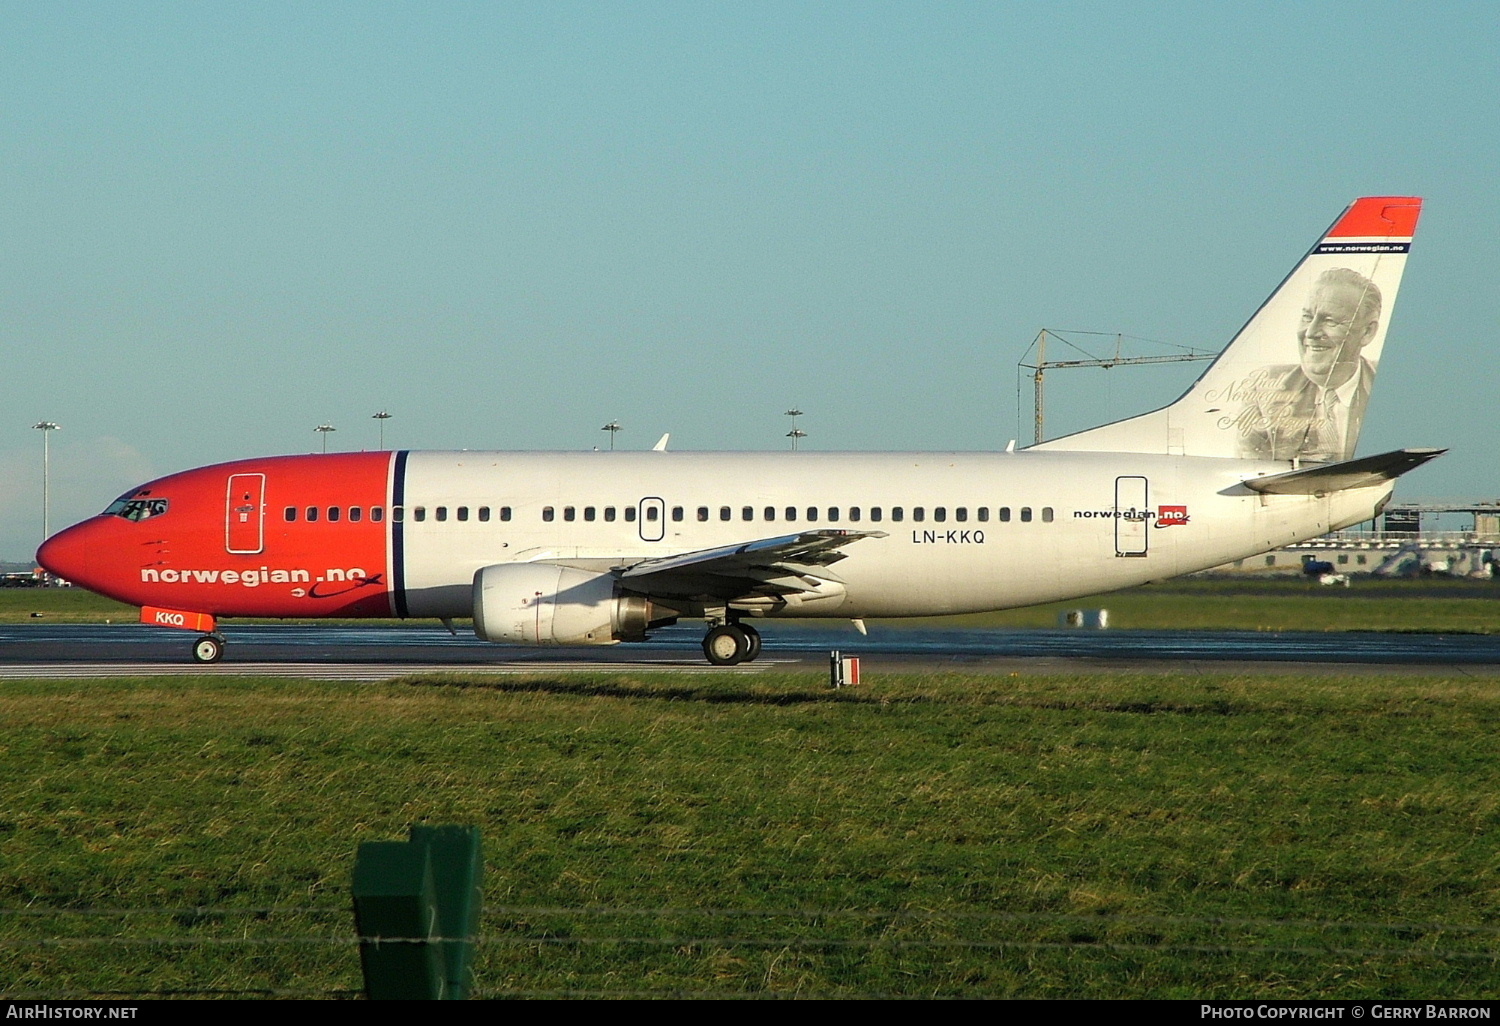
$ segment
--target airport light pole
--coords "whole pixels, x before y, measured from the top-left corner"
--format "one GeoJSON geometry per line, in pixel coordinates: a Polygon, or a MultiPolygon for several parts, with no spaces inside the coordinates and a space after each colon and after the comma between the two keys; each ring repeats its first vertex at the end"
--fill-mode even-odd
{"type": "Polygon", "coordinates": [[[384,442],[383,438],[384,426],[386,420],[390,419],[394,415],[389,414],[386,410],[382,409],[379,413],[372,415],[372,419],[377,419],[380,424],[380,450],[384,451],[384,442]]]}
{"type": "Polygon", "coordinates": [[[312,429],[316,432],[321,433],[322,437],[322,450],[326,455],[327,449],[327,443],[328,433],[335,431],[335,427],[329,424],[322,424],[312,429]]]}
{"type": "Polygon", "coordinates": [[[50,433],[60,428],[59,424],[48,421],[41,421],[32,427],[43,432],[44,448],[43,471],[43,542],[50,536],[50,433]]]}
{"type": "Polygon", "coordinates": [[[614,451],[615,445],[615,436],[623,428],[617,420],[612,420],[600,429],[610,433],[610,451],[614,451]]]}
{"type": "Polygon", "coordinates": [[[800,439],[806,437],[806,433],[800,430],[797,425],[797,418],[803,415],[803,411],[795,407],[785,412],[784,414],[792,419],[792,430],[787,433],[786,437],[791,438],[791,451],[797,451],[798,445],[800,439]]]}

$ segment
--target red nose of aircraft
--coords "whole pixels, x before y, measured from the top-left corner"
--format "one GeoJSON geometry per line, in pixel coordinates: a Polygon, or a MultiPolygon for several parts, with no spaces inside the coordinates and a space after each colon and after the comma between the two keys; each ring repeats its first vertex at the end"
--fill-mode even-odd
{"type": "Polygon", "coordinates": [[[93,532],[93,521],[86,521],[55,534],[44,542],[36,554],[37,562],[51,574],[69,581],[87,586],[89,581],[89,537],[93,532]]]}

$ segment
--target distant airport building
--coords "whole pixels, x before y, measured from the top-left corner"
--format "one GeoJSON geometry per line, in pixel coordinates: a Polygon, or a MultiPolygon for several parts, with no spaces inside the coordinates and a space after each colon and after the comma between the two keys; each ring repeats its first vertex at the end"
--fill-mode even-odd
{"type": "Polygon", "coordinates": [[[1204,571],[1212,575],[1258,574],[1327,576],[1368,574],[1393,577],[1439,575],[1488,579],[1500,576],[1500,502],[1468,503],[1416,503],[1389,507],[1380,520],[1204,571]],[[1424,520],[1456,515],[1473,517],[1466,529],[1424,529],[1424,520]]]}
{"type": "Polygon", "coordinates": [[[1420,534],[1421,514],[1419,509],[1407,507],[1388,509],[1383,518],[1384,530],[1387,534],[1414,536],[1420,534]]]}

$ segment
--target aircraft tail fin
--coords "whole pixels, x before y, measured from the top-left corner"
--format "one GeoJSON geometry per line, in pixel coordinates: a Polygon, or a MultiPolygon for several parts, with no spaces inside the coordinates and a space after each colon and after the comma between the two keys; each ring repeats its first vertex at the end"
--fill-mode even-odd
{"type": "Polygon", "coordinates": [[[1154,412],[1040,443],[1033,449],[1061,451],[1115,451],[1333,463],[1348,462],[1354,452],[1422,202],[1417,197],[1365,197],[1350,205],[1259,309],[1192,387],[1177,402],[1154,412]]]}

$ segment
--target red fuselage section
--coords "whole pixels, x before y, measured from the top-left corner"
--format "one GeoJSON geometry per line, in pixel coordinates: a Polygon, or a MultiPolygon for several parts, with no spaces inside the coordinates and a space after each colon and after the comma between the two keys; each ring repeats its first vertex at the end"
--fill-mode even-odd
{"type": "Polygon", "coordinates": [[[391,616],[389,517],[394,452],[258,458],[196,469],[158,479],[125,494],[104,513],[58,533],[40,548],[37,561],[52,573],[98,593],[134,605],[198,611],[216,616],[300,617],[391,616]]]}

